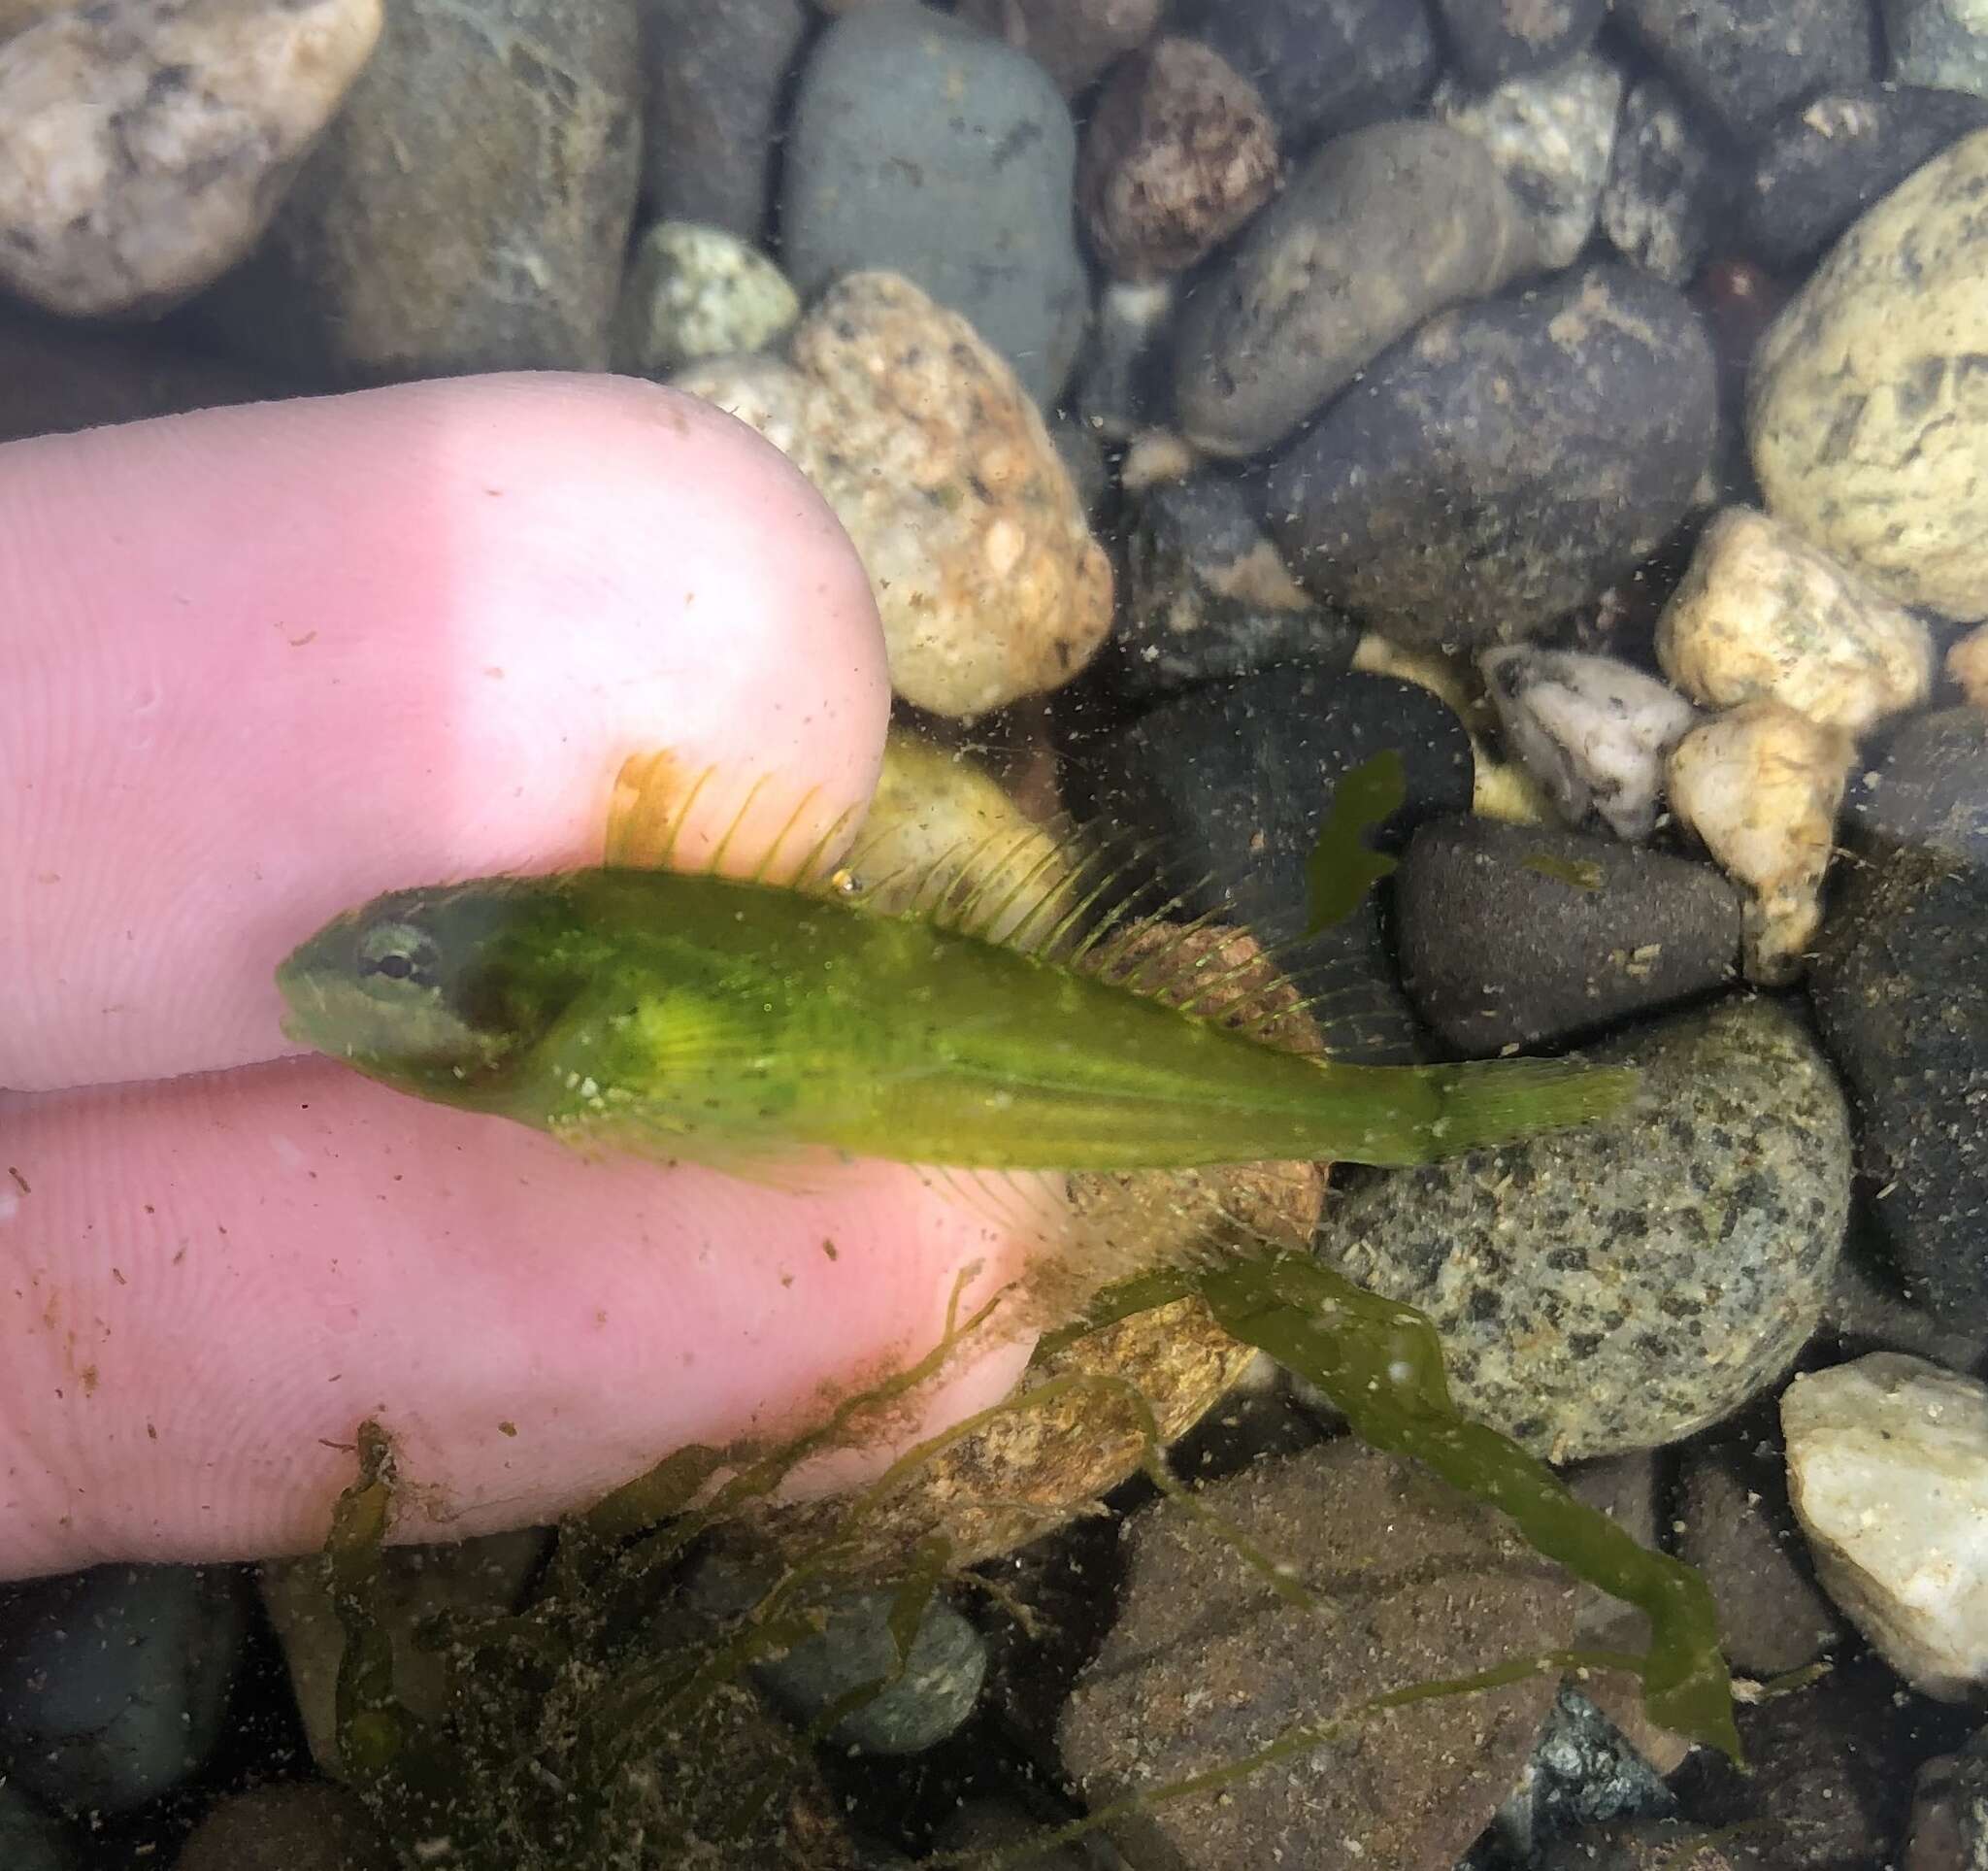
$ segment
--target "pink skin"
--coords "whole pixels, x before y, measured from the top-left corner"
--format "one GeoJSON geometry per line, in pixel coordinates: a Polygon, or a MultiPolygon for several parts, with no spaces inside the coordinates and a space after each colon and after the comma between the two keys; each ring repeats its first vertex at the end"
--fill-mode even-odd
{"type": "MultiPolygon", "coordinates": [[[[687,776],[714,766],[685,835],[686,860],[711,852],[756,777],[768,781],[723,858],[733,871],[800,852],[860,808],[877,777],[889,696],[879,629],[863,572],[830,513],[776,451],[707,406],[631,380],[537,376],[450,382],[185,417],[0,449],[0,1578],[122,1559],[225,1559],[305,1551],[322,1541],[358,1422],[375,1415],[396,1439],[410,1483],[396,1536],[431,1540],[541,1521],[591,1499],[682,1443],[792,1432],[839,1394],[932,1348],[963,1267],[970,1308],[1018,1275],[1028,1241],[930,1191],[913,1172],[867,1163],[802,1193],[643,1163],[586,1164],[529,1130],[417,1104],[318,1060],[283,1060],[272,968],[331,913],[392,885],[598,858],[609,794],[624,756],[668,749],[687,776]]],[[[812,1488],[876,1469],[892,1449],[1004,1393],[1028,1342],[997,1331],[888,1443],[811,1470],[812,1488]]]]}

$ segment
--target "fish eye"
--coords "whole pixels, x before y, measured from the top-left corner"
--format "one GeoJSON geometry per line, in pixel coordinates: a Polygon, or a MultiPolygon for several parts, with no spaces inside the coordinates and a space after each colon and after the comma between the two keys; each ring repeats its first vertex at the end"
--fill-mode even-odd
{"type": "Polygon", "coordinates": [[[362,985],[389,996],[404,983],[421,986],[430,985],[436,953],[432,940],[421,928],[402,920],[376,922],[362,933],[357,946],[357,969],[362,985]]]}

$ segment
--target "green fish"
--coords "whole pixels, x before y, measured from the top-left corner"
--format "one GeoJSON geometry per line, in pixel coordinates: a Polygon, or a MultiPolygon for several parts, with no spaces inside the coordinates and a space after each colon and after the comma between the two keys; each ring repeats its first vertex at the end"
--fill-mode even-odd
{"type": "Polygon", "coordinates": [[[1129,983],[1110,978],[1105,920],[1079,929],[1097,895],[1042,886],[1053,924],[1032,936],[1012,892],[978,891],[896,913],[784,884],[607,866],[398,890],[340,916],[290,954],[277,973],[290,1037],[405,1093],[530,1125],[591,1151],[622,1150],[755,1176],[815,1152],[967,1171],[1131,1171],[1303,1158],[1404,1166],[1607,1117],[1632,1097],[1637,1076],[1625,1069],[1523,1059],[1401,1068],[1302,1056],[1197,1011],[1143,962],[1129,983]]]}

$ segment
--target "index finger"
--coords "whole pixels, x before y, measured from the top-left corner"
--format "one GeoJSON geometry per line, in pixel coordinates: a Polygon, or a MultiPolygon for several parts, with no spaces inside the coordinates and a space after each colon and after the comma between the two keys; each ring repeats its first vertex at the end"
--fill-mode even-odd
{"type": "Polygon", "coordinates": [[[292,944],[338,910],[396,885],[598,859],[608,802],[623,760],[651,752],[738,779],[700,792],[693,833],[728,823],[752,778],[773,776],[732,852],[746,862],[802,808],[789,835],[803,849],[865,800],[875,782],[889,699],[880,632],[863,568],[825,504],[770,444],[704,403],[637,380],[547,374],[426,383],[307,401],[223,409],[0,448],[0,822],[1,1085],[31,1090],[227,1068],[285,1052],[271,972],[292,944]]]}

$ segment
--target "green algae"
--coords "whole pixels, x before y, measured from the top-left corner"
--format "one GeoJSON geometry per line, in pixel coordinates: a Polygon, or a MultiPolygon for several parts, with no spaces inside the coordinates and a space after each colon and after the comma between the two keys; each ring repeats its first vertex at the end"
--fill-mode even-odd
{"type": "Polygon", "coordinates": [[[1370,888],[1399,868],[1396,858],[1373,852],[1365,843],[1366,834],[1402,807],[1407,795],[1405,767],[1400,752],[1388,750],[1345,773],[1335,788],[1328,813],[1306,865],[1309,914],[1304,935],[1308,940],[1344,921],[1356,910],[1370,888]]]}

